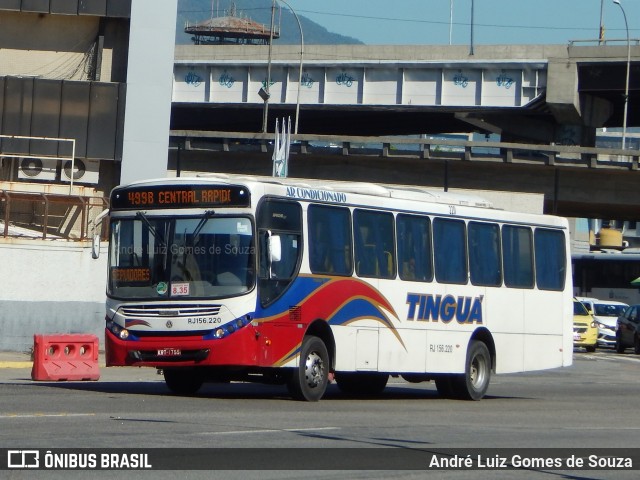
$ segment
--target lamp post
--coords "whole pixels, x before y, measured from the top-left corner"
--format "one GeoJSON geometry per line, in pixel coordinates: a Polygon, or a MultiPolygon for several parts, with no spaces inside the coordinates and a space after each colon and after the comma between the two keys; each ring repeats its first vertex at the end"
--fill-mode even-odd
{"type": "Polygon", "coordinates": [[[474,11],[475,9],[474,4],[474,0],[471,0],[471,11],[470,32],[470,50],[469,55],[474,55],[474,11]]]}
{"type": "Polygon", "coordinates": [[[283,0],[279,0],[287,6],[291,11],[297,21],[300,33],[300,58],[299,67],[298,84],[296,106],[295,119],[294,130],[294,134],[298,134],[298,122],[300,106],[300,97],[301,85],[303,69],[304,45],[304,41],[303,32],[300,20],[294,9],[290,5],[287,1],[283,0]]]}
{"type": "Polygon", "coordinates": [[[599,35],[599,39],[598,43],[600,46],[604,40],[604,23],[603,25],[604,0],[601,0],[600,13],[599,35]]]}
{"type": "Polygon", "coordinates": [[[449,45],[452,45],[452,37],[453,17],[453,0],[450,0],[450,15],[449,34],[449,45]]]}
{"type": "Polygon", "coordinates": [[[276,0],[272,0],[272,4],[271,17],[270,34],[268,50],[268,55],[267,72],[265,86],[260,89],[259,92],[260,97],[264,100],[263,117],[262,132],[267,133],[268,106],[270,95],[271,66],[272,54],[272,47],[274,28],[275,6],[276,0]]]}
{"type": "Polygon", "coordinates": [[[617,4],[620,8],[622,12],[624,19],[626,31],[627,47],[626,81],[625,83],[624,106],[623,120],[622,143],[622,149],[625,149],[627,122],[629,90],[630,62],[630,42],[628,24],[626,14],[620,0],[613,0],[613,3],[617,4]]]}

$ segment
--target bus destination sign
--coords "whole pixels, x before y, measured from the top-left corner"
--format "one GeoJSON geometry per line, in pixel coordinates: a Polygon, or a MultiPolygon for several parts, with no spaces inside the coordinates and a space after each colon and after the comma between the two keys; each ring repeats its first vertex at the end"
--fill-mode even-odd
{"type": "Polygon", "coordinates": [[[134,186],[114,189],[111,195],[111,209],[116,210],[149,209],[192,208],[231,207],[250,207],[250,197],[249,192],[245,187],[228,185],[157,185],[155,186],[134,186]]]}

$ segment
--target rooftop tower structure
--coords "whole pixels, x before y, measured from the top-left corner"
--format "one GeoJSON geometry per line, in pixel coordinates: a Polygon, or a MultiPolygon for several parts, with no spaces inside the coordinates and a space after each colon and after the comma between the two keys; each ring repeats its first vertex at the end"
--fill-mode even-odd
{"type": "MultiPolygon", "coordinates": [[[[231,3],[229,12],[223,17],[214,16],[213,7],[210,19],[194,24],[187,22],[184,31],[189,34],[193,35],[192,39],[195,45],[215,44],[213,45],[230,44],[265,45],[269,44],[270,34],[270,27],[256,22],[237,13],[235,3],[231,3]]],[[[279,29],[274,28],[272,39],[279,38],[279,29]]]]}

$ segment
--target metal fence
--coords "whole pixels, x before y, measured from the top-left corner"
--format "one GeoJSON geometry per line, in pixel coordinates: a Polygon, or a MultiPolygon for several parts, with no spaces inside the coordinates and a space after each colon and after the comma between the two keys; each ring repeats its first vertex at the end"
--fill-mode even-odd
{"type": "Polygon", "coordinates": [[[97,196],[93,197],[55,194],[36,192],[27,192],[0,190],[0,237],[9,238],[42,239],[60,239],[72,241],[83,241],[91,238],[95,235],[100,235],[103,240],[107,238],[108,221],[103,221],[96,223],[96,218],[109,206],[106,198],[97,196]]]}

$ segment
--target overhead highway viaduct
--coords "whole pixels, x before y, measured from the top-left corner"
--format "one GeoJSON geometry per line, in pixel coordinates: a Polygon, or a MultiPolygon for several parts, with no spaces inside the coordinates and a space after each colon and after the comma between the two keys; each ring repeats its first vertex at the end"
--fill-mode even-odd
{"type": "MultiPolygon", "coordinates": [[[[263,115],[266,104],[268,114],[267,131],[273,131],[276,118],[294,115],[299,107],[298,133],[333,135],[396,135],[478,131],[499,134],[502,141],[547,144],[595,146],[595,128],[622,126],[628,46],[626,40],[608,40],[599,46],[596,42],[573,42],[568,45],[479,45],[471,53],[466,46],[405,46],[305,45],[303,57],[299,45],[274,45],[270,58],[265,47],[241,45],[227,46],[177,45],[175,53],[171,129],[176,130],[263,132],[263,115]],[[266,84],[268,69],[270,73],[269,99],[266,103],[258,93],[266,84]]],[[[640,40],[631,40],[628,126],[640,126],[640,40]]]]}

